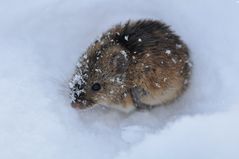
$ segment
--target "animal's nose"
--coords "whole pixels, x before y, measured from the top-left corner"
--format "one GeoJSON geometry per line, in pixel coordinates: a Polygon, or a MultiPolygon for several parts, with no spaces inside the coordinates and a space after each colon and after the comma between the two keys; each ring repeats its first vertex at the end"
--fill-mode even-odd
{"type": "Polygon", "coordinates": [[[84,99],[85,94],[86,93],[82,92],[78,95],[77,93],[74,93],[74,97],[77,99],[84,99]]]}

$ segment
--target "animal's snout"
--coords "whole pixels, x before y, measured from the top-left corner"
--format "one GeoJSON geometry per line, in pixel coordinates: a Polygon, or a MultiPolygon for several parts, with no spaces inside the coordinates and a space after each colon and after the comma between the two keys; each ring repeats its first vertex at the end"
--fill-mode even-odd
{"type": "Polygon", "coordinates": [[[84,108],[85,107],[86,99],[85,98],[86,94],[83,92],[79,92],[81,93],[74,93],[75,100],[73,101],[72,101],[71,105],[73,106],[71,107],[78,108],[84,108]]]}
{"type": "Polygon", "coordinates": [[[72,102],[71,105],[73,108],[80,108],[81,106],[81,104],[77,102],[72,102]]]}
{"type": "Polygon", "coordinates": [[[79,93],[74,93],[74,96],[76,100],[83,100],[85,96],[85,93],[83,92],[79,93]]]}

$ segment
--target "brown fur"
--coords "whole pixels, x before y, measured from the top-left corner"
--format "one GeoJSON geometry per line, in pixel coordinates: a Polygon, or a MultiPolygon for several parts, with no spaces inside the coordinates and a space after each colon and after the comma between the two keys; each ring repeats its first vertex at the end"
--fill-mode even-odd
{"type": "MultiPolygon", "coordinates": [[[[183,93],[187,87],[191,72],[189,56],[187,47],[180,39],[180,38],[171,31],[168,26],[158,21],[146,20],[141,20],[133,22],[129,21],[124,25],[117,25],[102,35],[101,39],[92,44],[88,49],[85,54],[87,57],[81,59],[82,66],[77,68],[75,74],[78,74],[80,70],[87,68],[86,72],[82,74],[87,76],[84,79],[85,82],[83,88],[84,92],[78,100],[77,96],[73,102],[74,107],[85,108],[97,104],[107,105],[128,111],[134,108],[151,108],[152,106],[170,103],[183,93]],[[102,88],[98,91],[92,91],[91,89],[92,85],[97,82],[101,84],[102,88]]],[[[73,85],[77,83],[73,81],[73,85]]],[[[72,89],[74,93],[74,86],[72,89]]]]}

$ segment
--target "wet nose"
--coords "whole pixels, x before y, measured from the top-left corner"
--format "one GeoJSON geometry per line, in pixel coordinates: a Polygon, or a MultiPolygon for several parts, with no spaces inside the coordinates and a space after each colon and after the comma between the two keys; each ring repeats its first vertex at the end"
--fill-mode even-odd
{"type": "Polygon", "coordinates": [[[79,95],[76,93],[74,93],[74,97],[77,99],[81,99],[82,101],[83,97],[84,99],[85,93],[81,92],[79,95]]]}

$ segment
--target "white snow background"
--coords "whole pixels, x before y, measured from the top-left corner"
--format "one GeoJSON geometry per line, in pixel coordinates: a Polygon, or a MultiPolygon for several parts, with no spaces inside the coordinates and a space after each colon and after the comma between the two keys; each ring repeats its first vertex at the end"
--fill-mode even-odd
{"type": "Polygon", "coordinates": [[[94,159],[98,158],[105,159],[139,159],[143,158],[154,159],[239,159],[239,87],[238,83],[239,77],[239,2],[234,0],[148,0],[121,0],[117,1],[103,0],[40,0],[36,1],[28,0],[0,0],[0,159],[94,159]],[[191,86],[181,99],[173,104],[157,108],[150,112],[137,112],[129,115],[113,110],[98,108],[82,111],[78,111],[70,107],[70,100],[67,95],[66,85],[73,72],[78,57],[86,50],[87,46],[105,31],[113,25],[131,19],[139,19],[142,18],[150,18],[162,20],[171,26],[189,46],[194,65],[191,86]]]}

